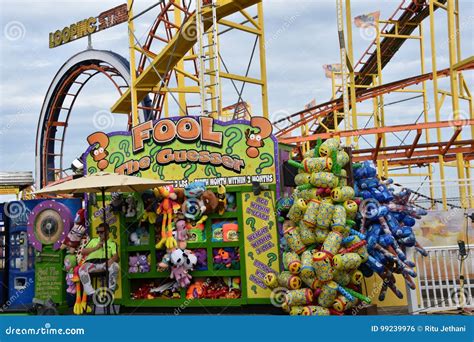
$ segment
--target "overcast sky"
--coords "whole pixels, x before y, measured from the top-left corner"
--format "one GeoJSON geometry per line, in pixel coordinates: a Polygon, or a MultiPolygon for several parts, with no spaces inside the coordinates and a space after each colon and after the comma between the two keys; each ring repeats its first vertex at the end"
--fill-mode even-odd
{"type": "MultiPolygon", "coordinates": [[[[48,48],[48,36],[51,32],[125,2],[124,0],[92,1],[48,1],[0,0],[1,36],[0,91],[0,171],[34,170],[34,163],[37,122],[44,97],[52,79],[63,63],[74,54],[87,48],[87,38],[53,49],[48,48]]],[[[314,98],[319,102],[328,101],[331,96],[330,81],[323,76],[322,64],[339,63],[335,0],[314,1],[304,0],[264,0],[265,17],[267,68],[270,112],[272,117],[281,116],[302,109],[305,104],[314,98]]],[[[86,149],[85,137],[98,125],[93,119],[98,113],[107,112],[118,97],[116,90],[104,77],[93,79],[83,91],[77,101],[69,123],[65,153],[66,166],[86,149]]],[[[231,73],[244,73],[247,66],[254,41],[247,35],[232,32],[221,36],[221,53],[231,73]]],[[[384,72],[384,83],[420,74],[418,41],[412,40],[405,44],[384,72]]],[[[95,34],[92,40],[94,49],[113,50],[128,59],[128,41],[125,24],[95,34]]],[[[462,59],[473,55],[473,36],[474,2],[470,0],[460,0],[461,12],[462,59]]],[[[388,124],[415,121],[422,109],[422,101],[414,100],[387,107],[388,124]]],[[[352,1],[352,16],[380,10],[382,19],[388,18],[401,1],[361,1],[352,1]]],[[[436,19],[438,69],[446,67],[448,62],[446,15],[439,10],[436,19]]],[[[354,57],[357,61],[373,37],[373,32],[369,30],[362,31],[354,27],[354,57]]],[[[154,10],[136,22],[137,35],[142,40],[158,11],[154,10]]],[[[258,88],[247,86],[242,98],[251,103],[256,114],[260,112],[258,88]]],[[[126,126],[125,116],[115,115],[105,126],[106,131],[123,130],[126,126]]],[[[236,101],[236,93],[229,82],[223,85],[224,91],[223,102],[227,105],[236,101]]],[[[136,0],[136,13],[156,2],[136,0]]],[[[428,73],[431,67],[430,46],[427,38],[425,59],[428,73]]],[[[409,96],[394,95],[386,98],[386,102],[398,100],[409,96]]],[[[256,72],[257,60],[251,66],[251,75],[256,72]]],[[[442,118],[450,119],[449,105],[442,118]]],[[[472,91],[472,73],[466,73],[472,91]]],[[[425,20],[425,34],[429,33],[429,22],[425,20]]],[[[434,119],[434,114],[431,109],[429,115],[434,119]]],[[[443,80],[440,85],[448,85],[443,80]]],[[[361,108],[370,108],[371,104],[361,108]]]]}

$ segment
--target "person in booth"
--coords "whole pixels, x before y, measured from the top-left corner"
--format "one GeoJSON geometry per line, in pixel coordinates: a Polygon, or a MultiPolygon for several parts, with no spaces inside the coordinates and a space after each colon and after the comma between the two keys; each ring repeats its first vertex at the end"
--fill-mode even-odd
{"type": "Polygon", "coordinates": [[[82,255],[86,258],[84,264],[80,267],[78,272],[85,291],[88,295],[92,295],[96,292],[91,283],[90,273],[104,271],[107,265],[109,272],[109,288],[113,293],[117,288],[117,280],[119,272],[118,257],[118,247],[116,243],[108,238],[109,236],[109,225],[106,223],[101,223],[96,230],[98,237],[91,239],[82,251],[82,255]],[[108,260],[106,260],[105,245],[106,236],[107,238],[107,256],[108,260]]]}

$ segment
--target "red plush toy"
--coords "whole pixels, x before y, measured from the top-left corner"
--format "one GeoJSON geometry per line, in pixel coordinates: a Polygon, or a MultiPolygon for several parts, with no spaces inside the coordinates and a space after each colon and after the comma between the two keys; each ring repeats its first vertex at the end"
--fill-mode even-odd
{"type": "Polygon", "coordinates": [[[85,209],[79,209],[76,214],[74,222],[74,226],[71,229],[62,243],[60,248],[62,249],[69,248],[71,253],[72,253],[78,248],[80,244],[82,239],[86,233],[85,220],[85,209]]]}

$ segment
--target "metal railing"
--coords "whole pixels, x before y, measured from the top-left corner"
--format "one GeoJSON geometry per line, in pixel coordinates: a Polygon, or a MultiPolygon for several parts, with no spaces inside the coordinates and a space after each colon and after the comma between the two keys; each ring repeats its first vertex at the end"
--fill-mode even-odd
{"type": "MultiPolygon", "coordinates": [[[[410,313],[415,314],[451,310],[461,308],[474,308],[474,258],[470,252],[462,261],[459,252],[458,246],[425,247],[428,253],[428,257],[423,257],[412,249],[408,251],[408,258],[415,261],[417,274],[416,283],[416,289],[412,290],[407,287],[408,301],[408,308],[410,313]],[[461,286],[461,275],[464,275],[464,286],[461,286]]],[[[474,244],[465,247],[469,250],[474,248],[474,244]]]]}

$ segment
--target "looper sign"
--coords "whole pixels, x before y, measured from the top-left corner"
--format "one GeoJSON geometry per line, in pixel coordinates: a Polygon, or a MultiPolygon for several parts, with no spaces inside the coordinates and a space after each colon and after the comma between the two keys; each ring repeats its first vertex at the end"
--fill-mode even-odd
{"type": "Polygon", "coordinates": [[[109,28],[127,21],[128,19],[128,13],[127,4],[123,4],[103,12],[96,17],[91,17],[78,21],[78,22],[65,27],[61,30],[57,30],[54,32],[49,33],[49,47],[54,48],[72,41],[109,28]]]}

